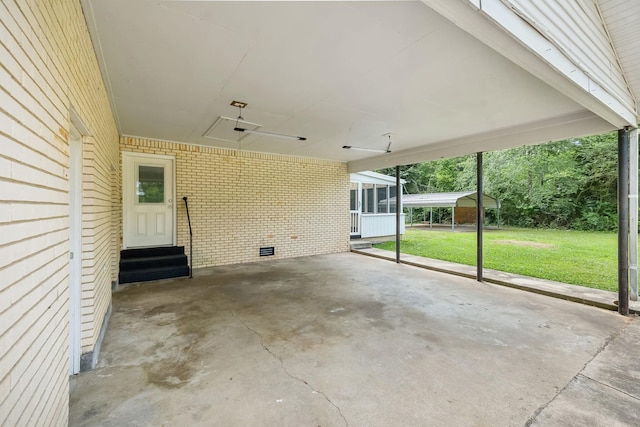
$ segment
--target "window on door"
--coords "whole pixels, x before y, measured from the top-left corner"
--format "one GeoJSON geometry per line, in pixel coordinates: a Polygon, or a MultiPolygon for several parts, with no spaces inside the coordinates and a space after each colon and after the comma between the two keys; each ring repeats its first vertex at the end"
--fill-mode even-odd
{"type": "Polygon", "coordinates": [[[138,203],[164,203],[165,198],[164,195],[165,190],[164,187],[164,167],[154,166],[148,166],[140,165],[138,169],[137,194],[138,203]]]}

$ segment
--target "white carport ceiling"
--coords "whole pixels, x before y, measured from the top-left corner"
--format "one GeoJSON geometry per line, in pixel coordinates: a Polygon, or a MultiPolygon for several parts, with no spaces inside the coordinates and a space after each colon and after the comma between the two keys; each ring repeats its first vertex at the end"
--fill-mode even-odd
{"type": "Polygon", "coordinates": [[[83,0],[83,6],[121,134],[221,147],[347,161],[354,165],[353,170],[386,165],[397,159],[405,163],[567,137],[612,130],[614,126],[519,67],[420,2],[239,2],[120,0],[83,0]],[[261,130],[305,136],[307,141],[299,142],[248,134],[237,143],[203,137],[219,116],[235,117],[239,111],[229,105],[232,100],[248,102],[243,119],[262,125],[261,130]],[[394,133],[391,155],[341,149],[345,145],[385,149],[387,132],[394,133]]]}

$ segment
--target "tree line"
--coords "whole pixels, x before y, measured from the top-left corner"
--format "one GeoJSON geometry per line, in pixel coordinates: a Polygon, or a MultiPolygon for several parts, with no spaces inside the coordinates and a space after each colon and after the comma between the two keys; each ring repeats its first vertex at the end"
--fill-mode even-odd
{"type": "MultiPolygon", "coordinates": [[[[617,133],[605,134],[483,153],[484,193],[501,200],[500,222],[505,225],[521,227],[542,227],[602,231],[614,231],[617,227],[617,133]]],[[[476,154],[467,156],[440,160],[401,167],[401,177],[407,181],[404,190],[405,194],[459,191],[476,191],[476,154]]],[[[488,223],[496,223],[496,210],[487,209],[486,214],[488,223]]],[[[395,168],[389,168],[378,171],[388,175],[395,175],[395,168]]],[[[421,213],[414,210],[415,216],[420,217],[421,213]]]]}

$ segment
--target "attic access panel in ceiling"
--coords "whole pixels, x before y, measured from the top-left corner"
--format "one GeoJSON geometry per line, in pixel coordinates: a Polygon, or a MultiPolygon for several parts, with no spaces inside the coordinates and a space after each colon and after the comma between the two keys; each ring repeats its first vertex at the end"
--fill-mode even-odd
{"type": "Polygon", "coordinates": [[[203,135],[206,138],[226,142],[234,143],[239,142],[249,136],[249,134],[235,131],[234,128],[237,126],[254,131],[259,130],[262,126],[262,125],[250,122],[240,119],[223,116],[219,116],[203,135]]]}
{"type": "MultiPolygon", "coordinates": [[[[591,133],[609,130],[611,126],[467,33],[421,2],[255,2],[166,2],[114,0],[83,0],[83,8],[110,92],[115,117],[122,134],[147,138],[226,147],[245,141],[244,149],[349,162],[352,170],[459,155],[480,149],[485,151],[577,134],[576,114],[581,121],[578,130],[591,133]],[[269,130],[306,136],[311,143],[293,144],[253,137],[245,140],[234,129],[236,119],[223,116],[230,100],[250,99],[255,108],[252,113],[269,130]],[[385,132],[398,134],[398,143],[391,154],[342,149],[343,145],[378,148],[377,136],[385,132]],[[371,163],[358,163],[371,157],[371,163]]],[[[242,123],[239,127],[258,130],[262,125],[242,123]]]]}

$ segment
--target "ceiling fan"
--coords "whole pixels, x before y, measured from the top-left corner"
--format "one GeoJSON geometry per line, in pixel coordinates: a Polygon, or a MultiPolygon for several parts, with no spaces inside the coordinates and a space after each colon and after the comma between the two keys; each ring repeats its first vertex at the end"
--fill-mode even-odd
{"type": "Polygon", "coordinates": [[[386,149],[378,149],[362,147],[353,146],[349,145],[345,145],[341,148],[346,149],[347,149],[363,151],[378,152],[383,153],[391,153],[391,152],[390,148],[392,143],[391,139],[392,135],[391,133],[387,133],[382,135],[383,136],[387,136],[388,138],[388,143],[386,149]]]}
{"type": "Polygon", "coordinates": [[[240,121],[244,121],[244,118],[242,116],[242,109],[247,107],[248,104],[245,102],[237,101],[233,100],[230,105],[239,108],[239,114],[236,120],[234,131],[243,133],[254,134],[272,137],[302,141],[306,141],[308,139],[305,137],[282,134],[251,129],[240,127],[240,121]]]}

